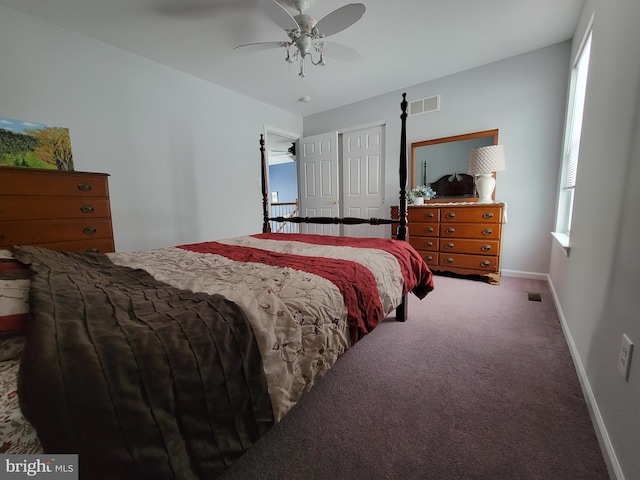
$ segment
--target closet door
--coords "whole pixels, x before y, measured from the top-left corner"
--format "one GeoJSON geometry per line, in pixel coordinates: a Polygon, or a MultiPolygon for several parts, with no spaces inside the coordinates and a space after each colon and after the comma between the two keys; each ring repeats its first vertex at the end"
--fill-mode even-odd
{"type": "MultiPolygon", "coordinates": [[[[342,215],[347,217],[370,218],[388,218],[388,211],[383,211],[384,195],[384,125],[379,125],[373,127],[342,133],[342,215]]],[[[343,229],[344,235],[358,237],[386,237],[385,226],[373,226],[367,225],[345,225],[343,229]]]]}
{"type": "MultiPolygon", "coordinates": [[[[324,134],[301,138],[299,142],[298,167],[299,205],[300,217],[306,217],[322,216],[327,217],[339,217],[338,146],[338,135],[336,131],[324,134]]],[[[333,224],[324,225],[320,224],[300,224],[300,233],[339,235],[340,231],[339,225],[333,224]]]]}

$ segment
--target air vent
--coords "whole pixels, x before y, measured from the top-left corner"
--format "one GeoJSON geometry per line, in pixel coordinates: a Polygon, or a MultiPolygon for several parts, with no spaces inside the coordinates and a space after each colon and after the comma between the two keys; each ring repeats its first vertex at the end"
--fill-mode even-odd
{"type": "Polygon", "coordinates": [[[528,292],[527,295],[529,301],[537,302],[541,302],[542,300],[542,296],[540,293],[534,292],[528,292]]]}
{"type": "Polygon", "coordinates": [[[438,111],[440,110],[440,95],[436,95],[430,97],[410,102],[409,107],[409,115],[415,115],[429,112],[438,111]]]}

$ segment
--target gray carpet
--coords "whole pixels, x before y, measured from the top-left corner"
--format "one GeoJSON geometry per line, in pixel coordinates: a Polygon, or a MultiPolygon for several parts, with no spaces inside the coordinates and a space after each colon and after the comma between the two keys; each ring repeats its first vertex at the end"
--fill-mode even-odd
{"type": "Polygon", "coordinates": [[[470,280],[436,276],[436,290],[420,301],[411,295],[409,319],[405,324],[388,319],[340,359],[334,368],[307,393],[296,407],[225,474],[224,479],[464,479],[493,480],[554,479],[604,480],[609,478],[546,281],[503,277],[500,287],[470,280]],[[541,302],[528,301],[527,292],[541,293],[541,302]]]}

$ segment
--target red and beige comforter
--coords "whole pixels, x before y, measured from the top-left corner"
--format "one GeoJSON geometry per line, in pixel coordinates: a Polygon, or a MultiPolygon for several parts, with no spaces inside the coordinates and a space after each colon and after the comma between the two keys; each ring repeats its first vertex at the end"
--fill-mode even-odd
{"type": "Polygon", "coordinates": [[[20,402],[25,415],[35,427],[46,452],[79,453],[81,469],[91,470],[93,478],[212,478],[220,474],[296,403],[302,394],[335,363],[339,356],[378,324],[411,290],[422,299],[433,287],[431,274],[419,255],[407,243],[393,240],[297,235],[265,234],[133,253],[91,254],[62,253],[31,247],[16,248],[15,256],[34,270],[31,291],[31,323],[21,365],[20,402]]]}

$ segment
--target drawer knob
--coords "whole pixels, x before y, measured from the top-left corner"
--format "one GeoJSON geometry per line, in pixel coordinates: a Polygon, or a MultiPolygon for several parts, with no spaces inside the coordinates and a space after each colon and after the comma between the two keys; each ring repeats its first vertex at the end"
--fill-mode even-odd
{"type": "Polygon", "coordinates": [[[493,213],[491,212],[485,212],[483,215],[484,220],[485,219],[488,219],[493,218],[493,213]]]}
{"type": "Polygon", "coordinates": [[[426,214],[425,217],[428,218],[432,218],[434,217],[434,213],[430,212],[426,214]]]}
{"type": "Polygon", "coordinates": [[[94,208],[92,205],[83,205],[82,207],[81,205],[80,211],[83,213],[93,213],[95,209],[94,208]]]}
{"type": "Polygon", "coordinates": [[[90,253],[99,253],[99,248],[95,247],[90,247],[85,250],[85,252],[90,253]]]}
{"type": "Polygon", "coordinates": [[[483,244],[485,245],[482,245],[481,249],[483,252],[487,252],[491,250],[491,246],[487,244],[483,244]]]}
{"type": "Polygon", "coordinates": [[[431,241],[427,241],[426,243],[425,241],[425,246],[430,247],[434,246],[433,245],[433,242],[431,241]]]}
{"type": "Polygon", "coordinates": [[[446,217],[450,219],[456,218],[454,217],[456,216],[454,212],[450,212],[448,213],[447,213],[446,217]]]}
{"type": "Polygon", "coordinates": [[[481,266],[484,267],[488,267],[490,266],[490,262],[486,260],[485,260],[481,262],[481,266]]]}
{"type": "Polygon", "coordinates": [[[484,235],[490,235],[492,234],[492,230],[491,228],[487,228],[482,231],[483,236],[484,235]]]}
{"type": "Polygon", "coordinates": [[[434,229],[433,227],[427,227],[425,230],[426,232],[431,233],[435,230],[434,229]]]}
{"type": "Polygon", "coordinates": [[[426,261],[431,262],[433,259],[434,258],[430,255],[429,255],[425,257],[424,257],[426,261]]]}
{"type": "Polygon", "coordinates": [[[88,226],[83,229],[83,233],[88,235],[92,235],[96,233],[97,232],[97,228],[93,226],[88,226]]]}
{"type": "Polygon", "coordinates": [[[452,261],[454,261],[452,257],[446,257],[445,259],[445,263],[450,264],[454,262],[452,261]]]}
{"type": "Polygon", "coordinates": [[[446,229],[446,233],[451,234],[455,232],[455,228],[451,227],[450,227],[446,229]]]}
{"type": "Polygon", "coordinates": [[[80,191],[87,192],[92,190],[92,185],[83,183],[79,183],[77,187],[80,191]]]}
{"type": "Polygon", "coordinates": [[[454,243],[450,242],[449,242],[445,244],[445,248],[446,248],[450,249],[454,247],[454,243]]]}

